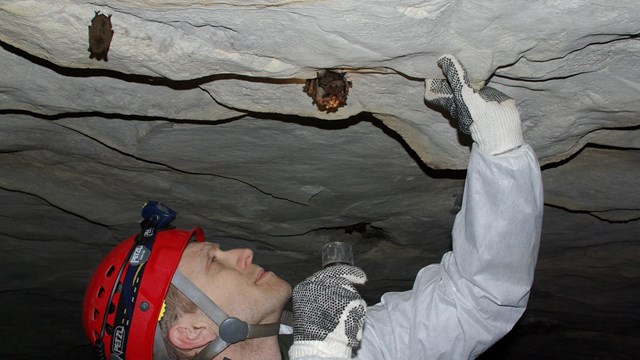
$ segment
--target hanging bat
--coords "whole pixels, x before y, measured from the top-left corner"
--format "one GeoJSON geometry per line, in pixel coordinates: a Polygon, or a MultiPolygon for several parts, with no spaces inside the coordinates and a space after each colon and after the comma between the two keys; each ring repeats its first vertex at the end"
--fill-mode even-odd
{"type": "Polygon", "coordinates": [[[108,61],[108,57],[107,55],[114,32],[112,29],[111,19],[111,15],[107,16],[96,11],[94,17],[91,21],[91,25],[88,26],[89,34],[89,46],[88,50],[90,54],[89,58],[92,59],[108,61]]]}
{"type": "Polygon", "coordinates": [[[308,95],[312,98],[312,103],[317,106],[320,111],[335,112],[340,107],[346,105],[347,96],[352,83],[346,80],[346,74],[328,70],[317,72],[317,78],[307,80],[303,90],[308,95]]]}

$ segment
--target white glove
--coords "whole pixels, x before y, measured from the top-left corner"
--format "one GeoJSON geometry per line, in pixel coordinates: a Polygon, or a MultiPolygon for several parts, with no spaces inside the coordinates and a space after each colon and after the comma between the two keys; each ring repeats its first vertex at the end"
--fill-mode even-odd
{"type": "Polygon", "coordinates": [[[426,79],[425,99],[428,103],[443,107],[458,121],[459,128],[463,133],[470,134],[479,147],[480,151],[489,154],[500,154],[523,145],[523,139],[519,114],[514,100],[503,93],[491,87],[484,87],[478,91],[471,87],[466,70],[457,58],[451,55],[444,55],[438,59],[438,65],[447,79],[426,79]]]}
{"type": "Polygon", "coordinates": [[[324,358],[350,359],[352,355],[352,349],[358,346],[362,336],[362,329],[366,312],[366,304],[355,288],[353,284],[364,284],[367,279],[365,273],[358,267],[340,264],[331,266],[317,272],[296,286],[293,292],[294,334],[294,342],[289,351],[289,355],[292,360],[303,357],[314,356],[324,358]]]}

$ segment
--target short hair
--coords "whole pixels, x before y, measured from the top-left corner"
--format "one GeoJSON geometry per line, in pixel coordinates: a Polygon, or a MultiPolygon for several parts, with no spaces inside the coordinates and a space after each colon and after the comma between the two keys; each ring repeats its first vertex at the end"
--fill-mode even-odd
{"type": "Polygon", "coordinates": [[[169,339],[168,333],[173,324],[181,317],[185,314],[190,313],[195,313],[200,311],[198,307],[172,284],[170,284],[165,300],[166,307],[164,315],[159,322],[162,335],[170,360],[192,360],[196,355],[189,355],[174,346],[169,339]]]}

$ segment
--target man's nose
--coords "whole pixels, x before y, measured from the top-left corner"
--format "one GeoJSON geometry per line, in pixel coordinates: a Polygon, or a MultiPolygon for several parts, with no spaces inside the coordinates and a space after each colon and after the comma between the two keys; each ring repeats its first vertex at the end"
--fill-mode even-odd
{"type": "Polygon", "coordinates": [[[253,257],[253,250],[246,248],[242,248],[240,249],[235,249],[231,250],[234,254],[236,258],[236,265],[239,270],[247,270],[252,263],[253,257]]]}

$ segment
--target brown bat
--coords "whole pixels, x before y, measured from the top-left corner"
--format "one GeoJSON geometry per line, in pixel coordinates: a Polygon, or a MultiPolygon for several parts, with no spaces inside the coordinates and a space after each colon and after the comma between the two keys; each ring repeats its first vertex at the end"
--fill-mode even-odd
{"type": "Polygon", "coordinates": [[[112,29],[111,19],[111,15],[106,16],[96,11],[94,17],[91,21],[91,25],[88,26],[89,34],[89,45],[90,59],[94,58],[99,61],[104,59],[105,62],[109,60],[107,55],[114,32],[112,29]]]}
{"type": "Polygon", "coordinates": [[[312,103],[317,106],[320,111],[335,112],[340,107],[346,105],[347,96],[352,83],[346,80],[345,73],[340,73],[328,70],[324,70],[317,73],[317,78],[307,80],[303,90],[308,95],[313,99],[312,103]]]}

